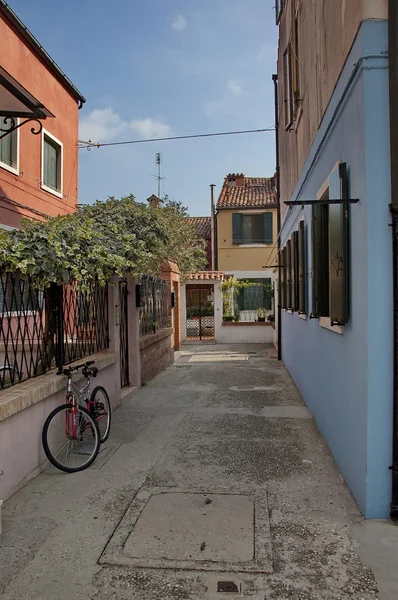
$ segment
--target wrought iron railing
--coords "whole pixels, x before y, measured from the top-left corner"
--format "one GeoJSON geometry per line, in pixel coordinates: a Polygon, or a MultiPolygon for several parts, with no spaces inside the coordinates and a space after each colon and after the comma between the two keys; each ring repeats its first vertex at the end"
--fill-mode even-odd
{"type": "Polygon", "coordinates": [[[53,285],[43,291],[36,288],[30,279],[21,279],[11,273],[0,275],[0,390],[41,374],[55,367],[59,369],[64,365],[107,348],[109,344],[108,319],[108,300],[107,287],[96,285],[89,286],[88,291],[80,291],[72,286],[59,286],[53,285]]]}
{"type": "Polygon", "coordinates": [[[140,334],[141,336],[156,332],[159,329],[169,327],[170,323],[170,309],[169,286],[166,280],[159,279],[148,276],[141,276],[140,281],[141,304],[140,313],[140,334]]]}

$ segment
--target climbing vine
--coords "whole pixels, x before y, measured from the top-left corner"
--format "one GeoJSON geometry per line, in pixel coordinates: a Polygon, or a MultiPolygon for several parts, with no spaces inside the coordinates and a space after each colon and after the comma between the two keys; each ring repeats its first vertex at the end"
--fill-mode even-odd
{"type": "Polygon", "coordinates": [[[43,222],[24,220],[21,229],[10,231],[0,230],[0,271],[14,273],[23,277],[30,276],[39,287],[46,287],[51,283],[61,284],[72,281],[83,286],[95,280],[104,285],[115,273],[120,276],[146,274],[158,275],[165,260],[171,259],[177,262],[182,273],[192,272],[202,269],[205,262],[205,252],[202,244],[198,244],[194,229],[187,221],[180,206],[170,202],[158,209],[136,202],[133,195],[119,199],[111,197],[106,201],[98,201],[92,205],[79,206],[75,213],[51,218],[43,222]]]}

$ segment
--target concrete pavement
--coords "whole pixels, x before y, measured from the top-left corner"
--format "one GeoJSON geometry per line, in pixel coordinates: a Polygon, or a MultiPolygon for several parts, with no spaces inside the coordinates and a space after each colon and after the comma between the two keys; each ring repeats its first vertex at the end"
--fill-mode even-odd
{"type": "Polygon", "coordinates": [[[296,388],[282,364],[266,357],[266,346],[252,345],[238,346],[204,345],[185,347],[178,362],[128,399],[115,414],[110,438],[91,469],[70,476],[50,468],[6,502],[3,508],[3,533],[0,539],[0,598],[4,600],[150,600],[246,598],[258,600],[390,600],[398,598],[397,560],[398,556],[398,530],[390,523],[364,522],[296,388]]]}

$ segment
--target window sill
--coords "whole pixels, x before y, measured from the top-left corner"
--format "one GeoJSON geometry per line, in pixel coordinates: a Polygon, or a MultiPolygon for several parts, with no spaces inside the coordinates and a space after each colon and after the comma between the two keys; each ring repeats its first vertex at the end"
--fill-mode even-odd
{"type": "Polygon", "coordinates": [[[62,192],[51,188],[42,183],[41,185],[41,189],[61,199],[63,198],[62,192]]]}
{"type": "Polygon", "coordinates": [[[330,318],[328,317],[320,317],[318,322],[320,327],[321,327],[337,334],[342,335],[344,334],[344,326],[340,326],[336,325],[332,326],[330,322],[330,318]]]}
{"type": "Polygon", "coordinates": [[[238,247],[249,248],[256,248],[267,247],[272,245],[272,243],[267,244],[263,243],[254,244],[250,243],[243,243],[238,245],[240,246],[238,247]]]}
{"type": "Polygon", "coordinates": [[[6,170],[15,175],[19,176],[20,172],[18,167],[14,167],[5,163],[0,161],[0,166],[1,168],[6,170]]]}
{"type": "Polygon", "coordinates": [[[222,326],[235,327],[250,326],[248,327],[257,326],[265,326],[267,327],[272,326],[270,322],[262,322],[254,321],[256,322],[249,321],[229,322],[227,321],[222,323],[222,326]]]}

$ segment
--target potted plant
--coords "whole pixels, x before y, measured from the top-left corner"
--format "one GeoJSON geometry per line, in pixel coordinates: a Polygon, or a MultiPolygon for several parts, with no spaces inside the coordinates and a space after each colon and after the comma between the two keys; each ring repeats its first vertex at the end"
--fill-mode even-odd
{"type": "Polygon", "coordinates": [[[265,322],[266,318],[266,312],[264,308],[258,308],[257,311],[257,318],[258,322],[265,322]]]}
{"type": "Polygon", "coordinates": [[[234,315],[230,314],[227,314],[223,315],[223,320],[226,322],[233,322],[235,318],[234,315]]]}
{"type": "Polygon", "coordinates": [[[270,314],[269,316],[268,314],[268,321],[271,322],[275,322],[275,316],[274,314],[270,314]]]}

